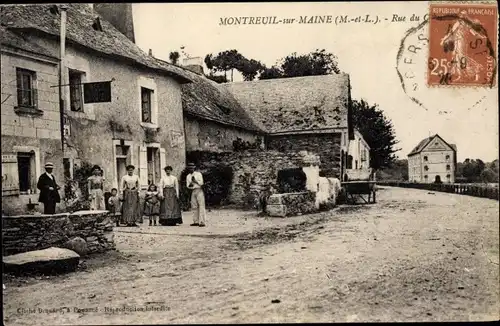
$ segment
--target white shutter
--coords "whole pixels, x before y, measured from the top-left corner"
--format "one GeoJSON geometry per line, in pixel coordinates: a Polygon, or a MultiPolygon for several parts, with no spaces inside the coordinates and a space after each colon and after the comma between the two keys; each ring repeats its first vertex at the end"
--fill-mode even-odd
{"type": "Polygon", "coordinates": [[[18,169],[17,154],[2,154],[2,185],[1,183],[2,191],[2,196],[6,196],[19,195],[19,178],[18,169]]]}
{"type": "Polygon", "coordinates": [[[164,176],[162,175],[166,172],[164,172],[164,168],[165,168],[167,164],[166,161],[166,152],[165,148],[161,148],[159,149],[160,153],[160,175],[164,176]]]}
{"type": "Polygon", "coordinates": [[[141,146],[139,148],[139,168],[138,166],[139,172],[140,184],[141,188],[147,188],[148,184],[148,179],[147,158],[147,147],[141,146]]]}

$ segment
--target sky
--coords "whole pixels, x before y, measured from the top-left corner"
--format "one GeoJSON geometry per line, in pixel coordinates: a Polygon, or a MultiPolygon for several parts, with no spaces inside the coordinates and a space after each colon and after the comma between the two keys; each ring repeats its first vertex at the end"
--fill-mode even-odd
{"type": "MultiPolygon", "coordinates": [[[[421,69],[416,72],[422,84],[418,91],[412,95],[425,105],[425,109],[414,102],[403,90],[396,67],[402,63],[397,60],[398,50],[405,35],[410,28],[418,26],[428,12],[428,2],[389,2],[337,3],[145,3],[133,4],[134,23],[136,42],[145,52],[151,49],[155,57],[167,60],[171,51],[179,51],[183,45],[190,56],[204,58],[206,54],[232,49],[236,49],[246,57],[258,60],[269,66],[275,65],[277,60],[294,52],[304,54],[320,48],[337,55],[340,70],[350,75],[353,99],[365,99],[369,104],[378,104],[385,114],[393,123],[400,150],[395,155],[404,159],[420,140],[437,133],[449,143],[456,144],[458,160],[479,158],[488,162],[498,158],[498,98],[497,89],[474,88],[470,87],[449,89],[439,88],[429,89],[425,84],[427,55],[423,51],[415,60],[419,62],[421,69]],[[333,23],[338,15],[347,15],[351,18],[368,15],[373,22],[378,19],[380,23],[312,24],[297,24],[299,16],[331,15],[333,23]],[[244,17],[276,16],[278,21],[288,18],[296,18],[297,22],[290,24],[258,25],[219,25],[222,17],[244,17]],[[421,17],[421,21],[410,21],[412,14],[421,17]],[[393,14],[406,19],[395,19],[393,14]]],[[[241,77],[237,76],[234,81],[240,81],[241,77]]]]}

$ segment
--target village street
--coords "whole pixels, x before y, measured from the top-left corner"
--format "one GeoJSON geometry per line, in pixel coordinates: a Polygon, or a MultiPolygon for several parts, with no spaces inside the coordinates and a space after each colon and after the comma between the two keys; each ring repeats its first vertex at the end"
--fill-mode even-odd
{"type": "Polygon", "coordinates": [[[401,321],[442,321],[499,320],[499,262],[498,201],[422,190],[391,188],[382,188],[378,193],[376,205],[341,206],[330,212],[286,219],[256,217],[256,212],[221,210],[208,213],[208,228],[189,227],[190,214],[185,213],[185,225],[174,227],[149,227],[146,223],[139,228],[117,228],[115,237],[118,251],[85,261],[79,271],[69,275],[37,279],[5,279],[4,320],[6,325],[109,324],[286,322],[401,321]],[[19,308],[51,309],[68,307],[72,312],[38,313],[18,313],[19,308]],[[132,309],[157,307],[157,311],[105,311],[105,307],[120,308],[125,306],[132,309]],[[97,307],[97,312],[75,312],[74,307],[81,309],[97,307]]]}

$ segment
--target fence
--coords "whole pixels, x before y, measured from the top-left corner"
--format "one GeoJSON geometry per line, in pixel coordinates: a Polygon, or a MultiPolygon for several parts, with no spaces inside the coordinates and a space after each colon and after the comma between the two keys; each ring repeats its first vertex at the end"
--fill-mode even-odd
{"type": "Polygon", "coordinates": [[[382,185],[406,188],[411,188],[435,191],[442,192],[452,193],[471,196],[499,200],[499,187],[489,187],[477,185],[461,184],[433,184],[413,183],[397,181],[377,181],[377,184],[382,185]]]}

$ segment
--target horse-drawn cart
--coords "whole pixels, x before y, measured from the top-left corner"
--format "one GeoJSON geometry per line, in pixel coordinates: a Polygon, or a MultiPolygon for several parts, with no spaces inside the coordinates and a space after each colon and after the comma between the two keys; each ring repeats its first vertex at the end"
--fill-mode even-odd
{"type": "Polygon", "coordinates": [[[370,180],[364,181],[359,180],[357,181],[352,181],[342,182],[342,185],[345,191],[346,195],[347,201],[353,204],[357,203],[358,199],[361,198],[364,202],[368,204],[376,202],[376,181],[368,181],[370,180]]]}
{"type": "Polygon", "coordinates": [[[368,204],[376,202],[376,182],[373,174],[372,173],[372,169],[368,169],[350,170],[346,170],[346,175],[342,183],[346,196],[347,201],[353,204],[357,203],[359,198],[368,204]]]}

